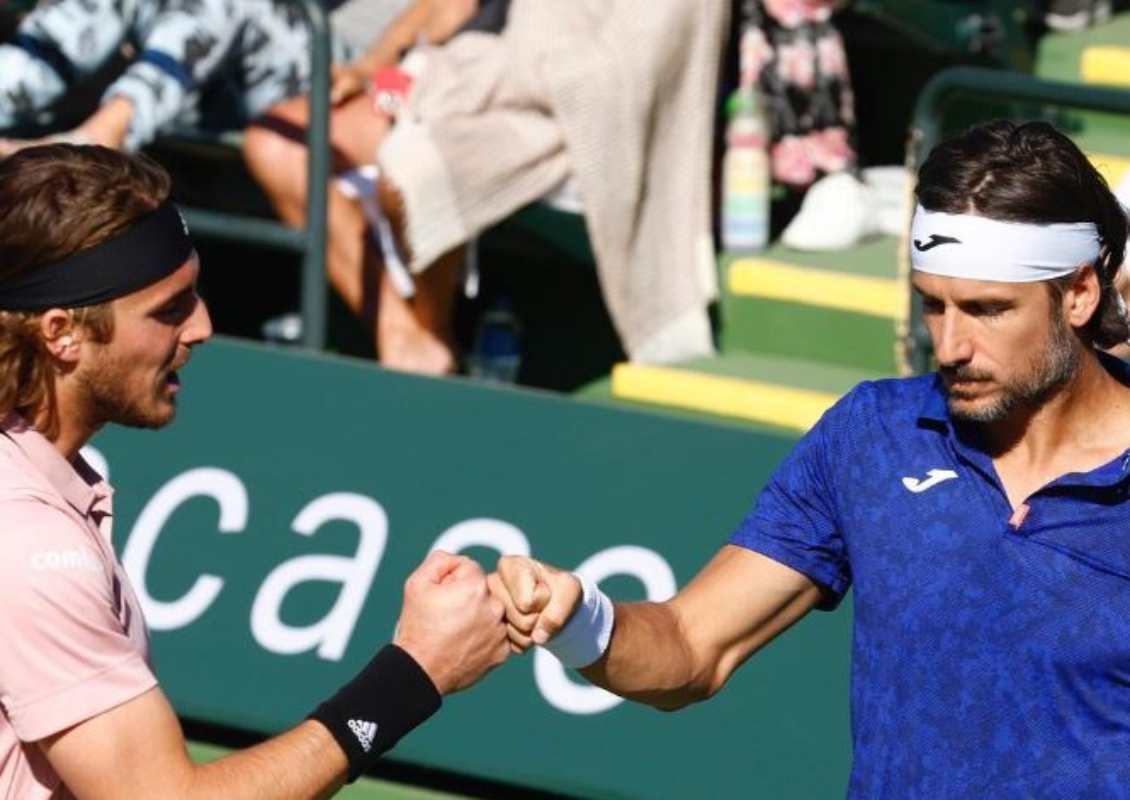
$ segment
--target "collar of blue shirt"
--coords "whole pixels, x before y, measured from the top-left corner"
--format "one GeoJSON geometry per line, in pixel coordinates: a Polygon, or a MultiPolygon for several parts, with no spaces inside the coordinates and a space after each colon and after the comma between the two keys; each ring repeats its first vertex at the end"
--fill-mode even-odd
{"type": "MultiPolygon", "coordinates": [[[[919,423],[947,436],[958,454],[974,465],[984,470],[991,469],[991,458],[966,437],[957,435],[949,417],[946,391],[940,375],[936,374],[919,412],[919,423]]],[[[1071,473],[1058,479],[1053,483],[1100,487],[1111,487],[1121,485],[1130,474],[1130,449],[1115,459],[1087,473],[1071,473]]],[[[1113,375],[1125,384],[1130,385],[1130,364],[1103,352],[1098,352],[1100,363],[1113,375]]]]}

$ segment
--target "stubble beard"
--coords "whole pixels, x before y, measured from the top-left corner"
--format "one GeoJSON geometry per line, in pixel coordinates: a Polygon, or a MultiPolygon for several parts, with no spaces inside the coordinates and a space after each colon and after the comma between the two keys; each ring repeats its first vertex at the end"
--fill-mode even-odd
{"type": "MultiPolygon", "coordinates": [[[[970,407],[957,404],[962,399],[951,392],[948,403],[951,417],[958,421],[984,424],[1001,422],[1017,409],[1034,410],[1042,405],[1061,388],[1070,382],[1078,372],[1081,356],[1078,343],[1066,323],[1058,316],[1053,316],[1048,344],[1040,354],[1032,360],[1024,374],[1003,385],[997,399],[983,405],[970,407]]],[[[954,372],[958,377],[987,378],[991,376],[962,372],[960,368],[954,372]]]]}
{"type": "Polygon", "coordinates": [[[158,388],[151,386],[145,387],[148,391],[133,389],[129,381],[130,368],[118,360],[108,359],[95,369],[82,376],[81,382],[92,419],[99,425],[106,423],[116,423],[127,427],[157,429],[165,426],[173,420],[176,412],[175,398],[161,398],[158,388]]]}

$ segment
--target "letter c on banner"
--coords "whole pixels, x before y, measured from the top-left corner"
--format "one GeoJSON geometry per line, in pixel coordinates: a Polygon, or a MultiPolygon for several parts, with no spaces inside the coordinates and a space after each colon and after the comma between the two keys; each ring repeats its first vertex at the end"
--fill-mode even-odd
{"type": "Polygon", "coordinates": [[[223,469],[206,467],[191,470],[169,481],[149,501],[136,521],[123,554],[122,563],[134,586],[147,624],[153,630],[170,630],[186,626],[204,613],[221,591],[224,582],[221,578],[207,574],[199,576],[189,591],[176,601],[158,601],[150,595],[146,581],[147,568],[154,547],[163,527],[176,509],[188,499],[198,496],[212,497],[218,503],[220,514],[217,528],[222,533],[237,533],[245,529],[248,513],[248,497],[245,487],[237,476],[223,469]]]}
{"type": "Polygon", "coordinates": [[[91,445],[87,445],[80,449],[80,453],[83,458],[92,469],[100,475],[103,480],[109,480],[110,473],[108,461],[102,453],[91,445]]]}
{"type": "Polygon", "coordinates": [[[313,500],[299,512],[292,524],[294,532],[311,538],[322,525],[332,520],[344,520],[357,525],[360,543],[353,557],[334,555],[306,555],[293,558],[280,565],[269,574],[257,593],[251,612],[251,631],[256,640],[266,649],[279,654],[293,655],[317,647],[318,657],[335,662],[343,656],[363,606],[386,545],[388,530],[387,516],[381,505],[367,496],[345,492],[328,494],[313,500]],[[281,608],[286,595],[295,586],[306,581],[327,581],[340,583],[342,588],[331,610],[318,622],[304,626],[287,625],[281,618],[281,608]]]}
{"type": "MultiPolygon", "coordinates": [[[[599,552],[582,563],[575,571],[595,584],[614,575],[625,575],[636,578],[644,585],[647,601],[661,602],[671,598],[677,591],[676,579],[668,563],[654,551],[636,546],[619,546],[599,552]]],[[[610,710],[624,700],[600,687],[577,684],[569,678],[563,665],[547,651],[537,647],[534,662],[535,681],[544,698],[554,707],[565,712],[580,715],[595,714],[610,710]]]]}

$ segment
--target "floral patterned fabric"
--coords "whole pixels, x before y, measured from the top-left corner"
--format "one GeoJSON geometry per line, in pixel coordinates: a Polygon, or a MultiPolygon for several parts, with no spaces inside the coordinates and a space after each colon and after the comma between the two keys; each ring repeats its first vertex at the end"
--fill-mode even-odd
{"type": "Polygon", "coordinates": [[[852,142],[854,120],[853,97],[842,38],[830,20],[836,0],[747,0],[742,8],[740,51],[741,86],[758,86],[763,99],[772,136],[771,159],[774,180],[800,189],[808,186],[823,174],[841,171],[855,165],[856,155],[852,142]]]}

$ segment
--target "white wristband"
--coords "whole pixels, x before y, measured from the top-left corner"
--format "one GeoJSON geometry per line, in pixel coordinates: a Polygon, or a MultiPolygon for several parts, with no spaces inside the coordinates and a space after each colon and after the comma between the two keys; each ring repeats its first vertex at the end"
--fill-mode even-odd
{"type": "Polygon", "coordinates": [[[581,601],[567,625],[543,647],[569,668],[579,668],[589,666],[601,658],[609,645],[613,629],[614,609],[612,602],[595,584],[583,577],[575,574],[581,584],[583,593],[581,601]]]}

